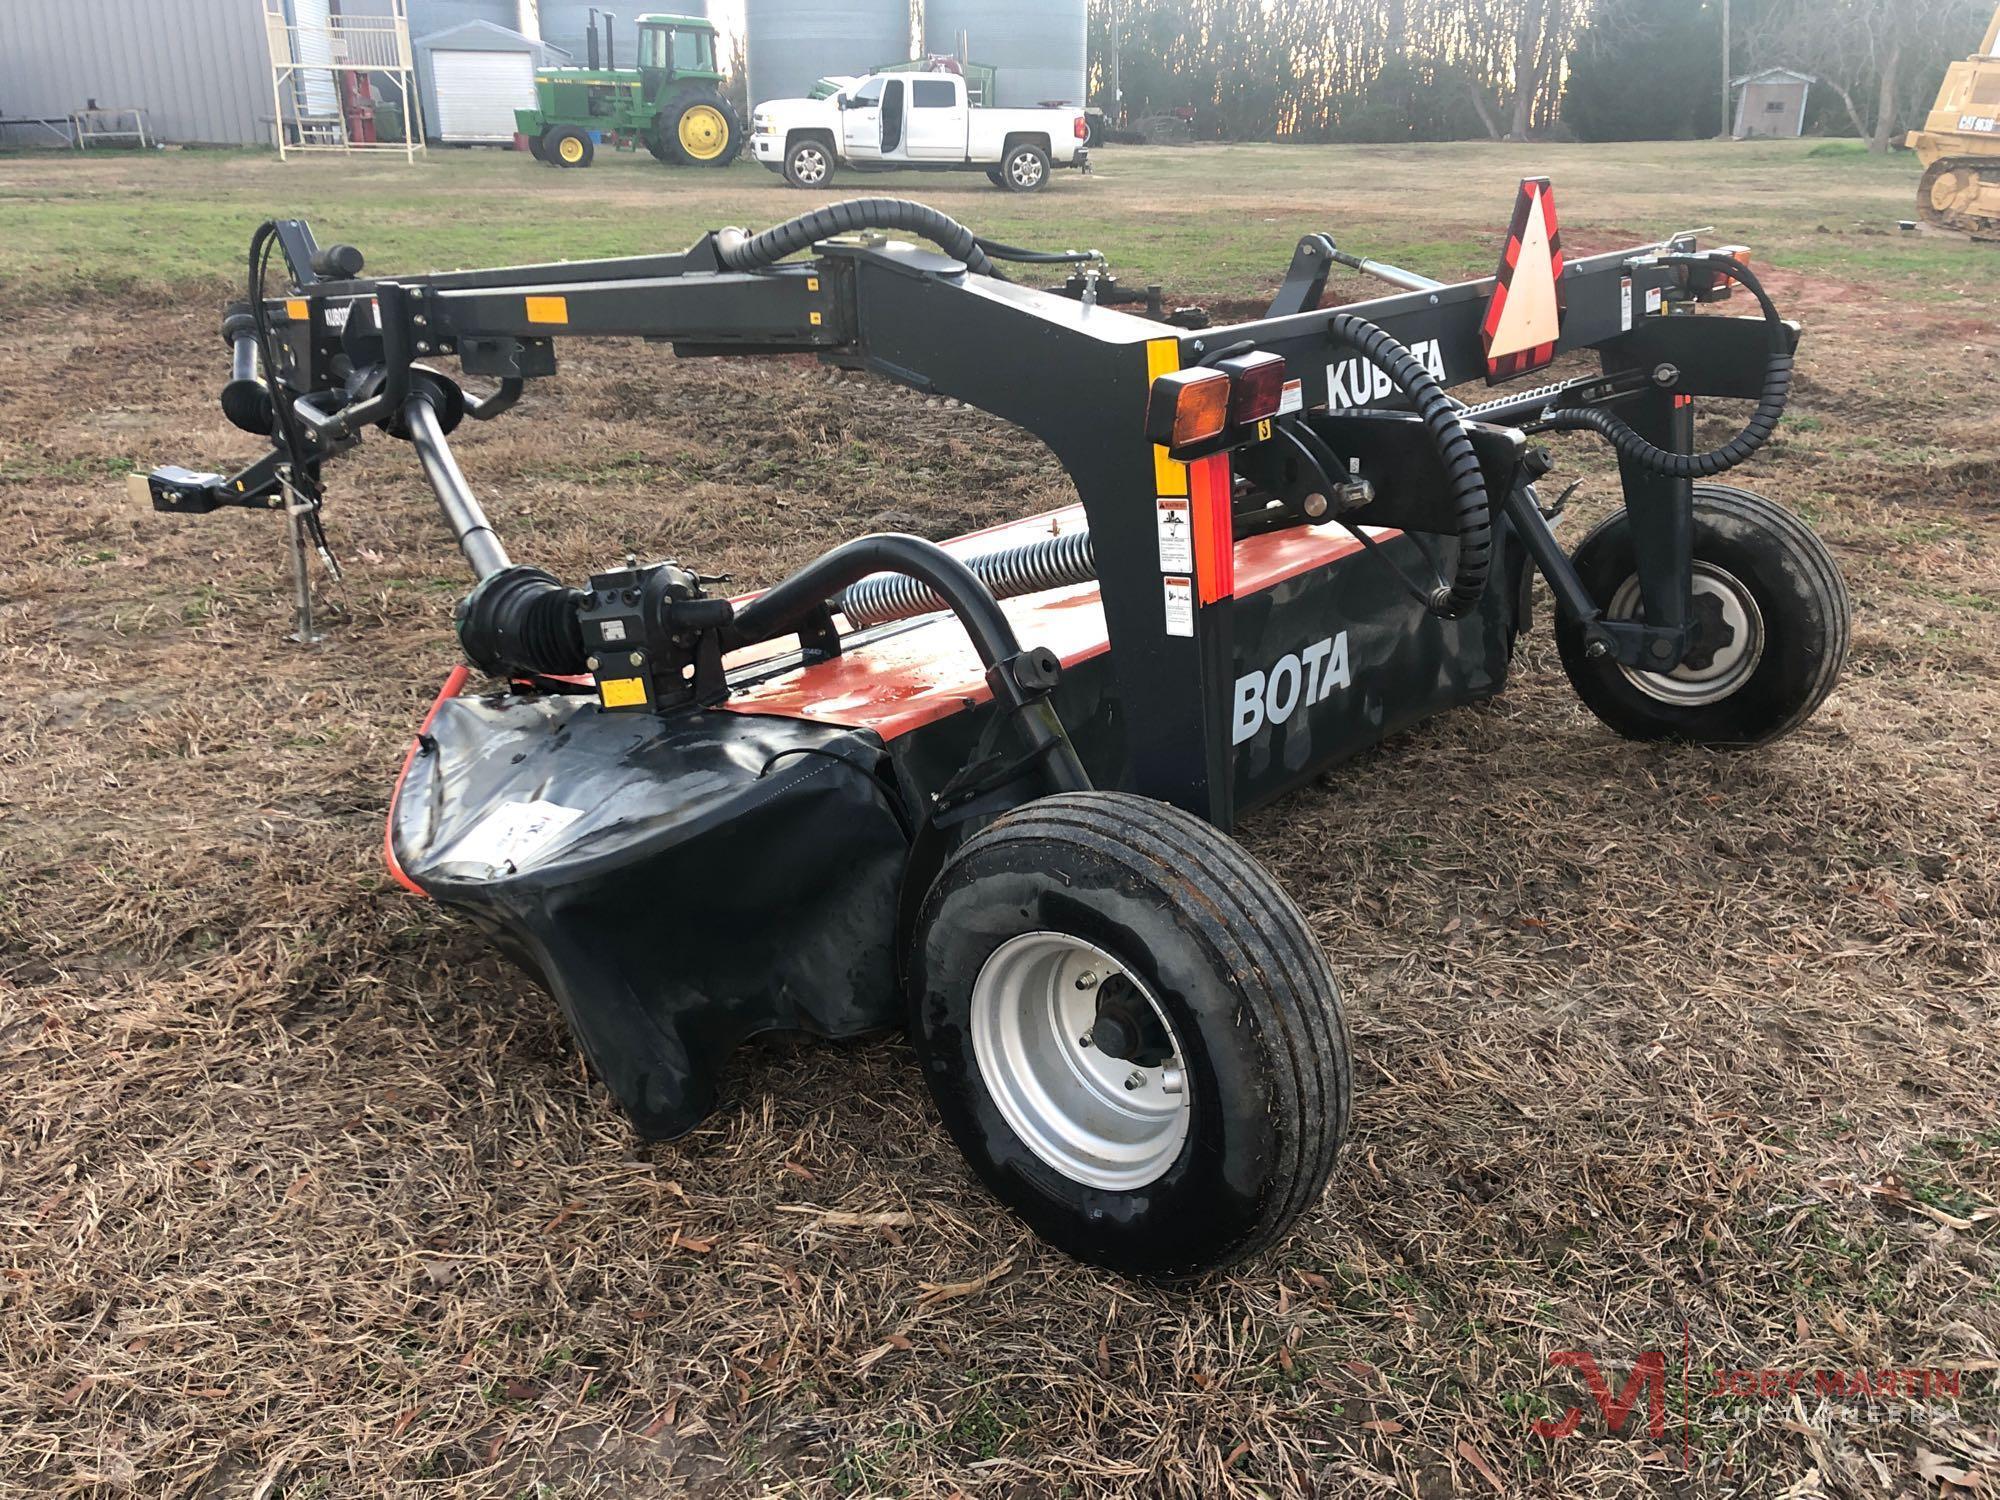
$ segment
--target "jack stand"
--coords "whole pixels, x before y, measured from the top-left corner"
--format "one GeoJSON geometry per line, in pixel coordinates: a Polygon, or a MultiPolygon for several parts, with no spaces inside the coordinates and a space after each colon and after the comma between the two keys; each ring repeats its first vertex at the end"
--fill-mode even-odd
{"type": "Polygon", "coordinates": [[[286,639],[306,645],[317,644],[327,637],[315,628],[305,518],[312,506],[300,498],[291,483],[289,468],[280,471],[280,486],[285,498],[296,605],[296,629],[286,639]]]}

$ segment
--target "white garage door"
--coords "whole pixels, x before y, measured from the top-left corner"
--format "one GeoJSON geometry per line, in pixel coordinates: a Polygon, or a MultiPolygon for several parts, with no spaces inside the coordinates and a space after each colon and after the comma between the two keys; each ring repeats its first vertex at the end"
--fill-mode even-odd
{"type": "Polygon", "coordinates": [[[438,138],[447,141],[511,141],[515,133],[514,110],[535,107],[534,57],[526,52],[450,50],[434,50],[432,60],[438,118],[436,125],[438,138]]]}

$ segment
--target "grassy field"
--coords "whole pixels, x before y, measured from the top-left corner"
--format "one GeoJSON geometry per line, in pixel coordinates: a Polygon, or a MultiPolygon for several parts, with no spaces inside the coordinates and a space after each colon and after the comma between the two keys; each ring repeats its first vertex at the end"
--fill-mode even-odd
{"type": "MultiPolygon", "coordinates": [[[[1906,1496],[1989,1492],[2000,1479],[2000,715],[2000,248],[1902,233],[1916,167],[1835,144],[1107,150],[1099,173],[1023,201],[971,179],[849,179],[837,190],[907,192],[1016,243],[1104,248],[1125,280],[1243,306],[1271,293],[1302,231],[1442,276],[1490,272],[1517,176],[1554,176],[1568,248],[1604,249],[1697,224],[1751,244],[1775,294],[1809,329],[1791,417],[1739,479],[1804,513],[1833,546],[1857,609],[1846,679],[1803,732],[1737,756],[1618,742],[1579,707],[1540,628],[1497,701],[1426,725],[1251,819],[1239,835],[1300,900],[1345,984],[1358,1050],[1355,1128],[1330,1193],[1277,1252],[1190,1292],[1162,1293],[1087,1271],[1030,1240],[955,1160],[900,1040],[748,1048],[713,1120],[682,1142],[640,1146],[590,1081],[551,1005],[463,925],[397,891],[379,866],[381,816],[411,729],[447,668],[460,572],[409,455],[378,439],[332,470],[328,526],[349,571],[329,644],[290,646],[281,533],[272,517],[159,518],[127,501],[121,475],[165,461],[222,469],[256,452],[220,415],[217,316],[259,218],[300,213],[386,271],[680,246],[713,224],[765,225],[813,203],[757,168],[671,173],[640,157],[564,175],[509,154],[440,152],[416,168],[213,153],[0,157],[0,1430],[0,1494],[278,1498],[404,1495],[1906,1496]],[[1647,1350],[1667,1355],[1666,1436],[1609,1432],[1564,1352],[1590,1352],[1616,1390],[1647,1350]],[[1957,1371],[1956,1387],[1821,1398],[1786,1371],[1957,1371]],[[1530,1426],[1576,1404],[1580,1430],[1548,1440],[1530,1426]]],[[[466,433],[459,454],[516,553],[570,577],[626,550],[693,559],[755,586],[866,528],[947,534],[1068,499],[1067,481],[1001,423],[797,362],[675,362],[662,349],[581,345],[510,419],[466,433]]],[[[1582,533],[1614,500],[1602,454],[1562,442],[1582,533]]]]}

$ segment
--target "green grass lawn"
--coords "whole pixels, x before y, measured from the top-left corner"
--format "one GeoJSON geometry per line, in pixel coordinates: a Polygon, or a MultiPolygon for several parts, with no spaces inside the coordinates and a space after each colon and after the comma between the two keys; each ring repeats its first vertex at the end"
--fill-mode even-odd
{"type": "Polygon", "coordinates": [[[1160,282],[1185,296],[1246,295],[1276,285],[1299,232],[1328,231],[1345,247],[1446,277],[1488,272],[1518,176],[1546,173],[1555,180],[1567,242],[1583,251],[1713,223],[1720,237],[1752,239],[1760,259],[1878,282],[1912,298],[1951,298],[1968,280],[1992,275],[1992,251],[1943,236],[1902,234],[1895,222],[1912,214],[1917,167],[1911,155],[1870,156],[1852,142],[1796,142],[1603,145],[1227,146],[1103,149],[1093,177],[1063,174],[1040,196],[1008,196],[976,174],[843,174],[824,195],[801,194],[747,160],[723,172],[663,168],[646,155],[602,153],[589,171],[558,172],[515,152],[438,149],[416,164],[369,158],[279,161],[269,152],[180,151],[149,155],[23,153],[0,157],[0,284],[18,297],[163,289],[237,281],[250,229],[265,216],[307,216],[322,239],[357,242],[381,273],[678,248],[718,224],[760,227],[839,197],[886,193],[918,197],[987,235],[1037,246],[1102,248],[1128,283],[1160,282]]]}

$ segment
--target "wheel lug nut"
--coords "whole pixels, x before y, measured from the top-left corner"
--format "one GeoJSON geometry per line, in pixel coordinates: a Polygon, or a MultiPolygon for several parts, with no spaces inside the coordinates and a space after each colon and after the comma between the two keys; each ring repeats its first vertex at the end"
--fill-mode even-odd
{"type": "Polygon", "coordinates": [[[1087,1049],[1093,1046],[1093,1034],[1087,1031],[1078,1038],[1078,1043],[1079,1047],[1087,1049]]]}
{"type": "Polygon", "coordinates": [[[1125,1081],[1124,1086],[1128,1091],[1134,1091],[1144,1086],[1146,1079],[1144,1072],[1134,1070],[1125,1081]]]}
{"type": "Polygon", "coordinates": [[[1603,640],[1592,640],[1586,645],[1585,656],[1591,659],[1601,659],[1609,654],[1609,647],[1603,640]]]}
{"type": "Polygon", "coordinates": [[[1078,991],[1088,991],[1096,987],[1098,979],[1093,971],[1085,970],[1076,977],[1075,986],[1078,991]]]}

